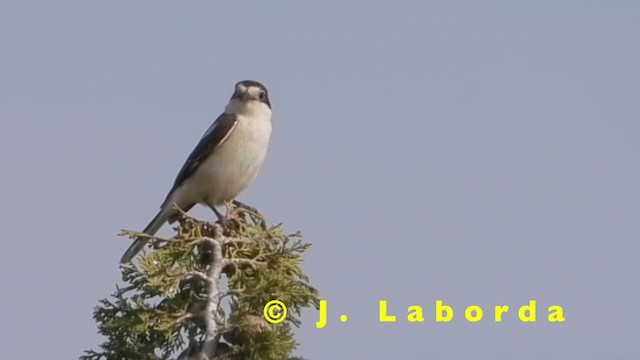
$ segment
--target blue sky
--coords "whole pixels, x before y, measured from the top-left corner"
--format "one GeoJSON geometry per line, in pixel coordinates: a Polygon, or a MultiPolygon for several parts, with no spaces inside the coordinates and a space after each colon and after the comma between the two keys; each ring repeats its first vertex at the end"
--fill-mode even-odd
{"type": "MultiPolygon", "coordinates": [[[[502,2],[352,1],[338,2],[175,2],[163,1],[61,2],[3,1],[0,5],[0,169],[4,249],[0,254],[0,357],[4,359],[72,359],[101,341],[90,313],[99,299],[110,294],[119,278],[117,261],[129,243],[117,235],[121,228],[141,230],[156,212],[184,160],[227,101],[237,80],[257,79],[269,87],[274,111],[272,145],[261,174],[240,199],[259,208],[272,223],[283,222],[288,231],[300,230],[313,245],[303,266],[334,314],[326,328],[316,329],[317,312],[308,311],[298,332],[299,354],[311,359],[423,359],[638,358],[637,326],[640,320],[637,283],[640,227],[640,142],[640,52],[639,2],[502,2]],[[538,322],[520,323],[515,310],[532,299],[538,301],[538,322]],[[436,299],[452,306],[456,314],[451,324],[434,323],[436,299]],[[405,321],[407,306],[423,305],[426,322],[411,324],[405,321]],[[464,309],[471,304],[483,307],[486,317],[476,324],[464,320],[464,309]],[[546,307],[561,304],[567,320],[560,324],[546,322],[546,307]],[[398,323],[378,322],[378,301],[385,298],[398,323]],[[492,320],[495,305],[512,307],[500,324],[492,320]],[[347,324],[337,321],[342,313],[349,315],[347,324]]],[[[209,210],[200,207],[191,213],[201,217],[212,216],[209,210]]]]}

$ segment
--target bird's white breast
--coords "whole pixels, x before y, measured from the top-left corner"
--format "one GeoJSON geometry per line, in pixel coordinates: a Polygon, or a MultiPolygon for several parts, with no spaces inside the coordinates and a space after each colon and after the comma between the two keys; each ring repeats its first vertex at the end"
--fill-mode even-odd
{"type": "Polygon", "coordinates": [[[268,108],[263,111],[258,111],[237,114],[237,124],[225,141],[201,164],[194,174],[189,187],[197,191],[193,195],[198,198],[193,201],[212,205],[220,205],[226,201],[231,201],[247,188],[257,175],[266,157],[272,130],[271,121],[271,112],[268,108]]]}

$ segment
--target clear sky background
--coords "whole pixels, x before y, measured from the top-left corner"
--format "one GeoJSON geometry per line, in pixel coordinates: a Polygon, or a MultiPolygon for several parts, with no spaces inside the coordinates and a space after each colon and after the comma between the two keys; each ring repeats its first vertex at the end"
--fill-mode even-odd
{"type": "MultiPolygon", "coordinates": [[[[269,87],[274,110],[274,131],[268,159],[255,183],[240,199],[259,208],[272,223],[283,222],[289,231],[301,230],[313,245],[303,266],[330,306],[330,322],[325,329],[315,329],[316,311],[307,311],[297,335],[299,354],[311,359],[624,359],[639,358],[640,152],[640,2],[631,1],[497,2],[351,1],[302,2],[36,1],[1,1],[0,11],[0,213],[3,235],[0,257],[0,359],[72,359],[101,342],[91,315],[97,300],[110,294],[119,280],[118,259],[129,243],[116,235],[122,228],[141,230],[156,212],[184,160],[230,97],[236,80],[257,79],[269,87]],[[434,323],[435,301],[440,299],[455,309],[455,319],[449,324],[434,323]],[[521,323],[515,310],[532,299],[538,300],[538,322],[521,323]],[[548,305],[563,305],[567,322],[554,325],[545,320],[548,305]],[[398,323],[378,323],[379,299],[387,299],[398,323]],[[423,305],[426,321],[415,325],[405,322],[407,306],[423,305]],[[464,308],[475,304],[485,309],[485,319],[473,325],[464,319],[464,308]],[[511,305],[502,323],[493,322],[494,305],[511,305]],[[342,313],[349,315],[347,324],[337,321],[342,313]]],[[[191,214],[211,217],[210,211],[200,207],[191,214]]]]}

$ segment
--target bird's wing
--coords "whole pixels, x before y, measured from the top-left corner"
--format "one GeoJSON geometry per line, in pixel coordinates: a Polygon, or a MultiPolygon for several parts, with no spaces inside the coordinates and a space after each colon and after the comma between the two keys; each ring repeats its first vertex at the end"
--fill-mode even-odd
{"type": "Polygon", "coordinates": [[[189,178],[196,170],[201,163],[217,148],[225,141],[237,125],[237,115],[224,113],[219,116],[204,134],[199,142],[193,150],[180,170],[175,180],[172,188],[165,199],[165,203],[176,189],[183,184],[185,180],[189,178]]]}

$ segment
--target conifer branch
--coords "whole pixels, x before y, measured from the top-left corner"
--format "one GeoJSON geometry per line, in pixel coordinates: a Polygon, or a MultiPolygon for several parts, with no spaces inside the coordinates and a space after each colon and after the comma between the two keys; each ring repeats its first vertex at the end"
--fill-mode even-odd
{"type": "MultiPolygon", "coordinates": [[[[301,256],[310,245],[302,242],[298,233],[289,235],[284,233],[280,225],[268,227],[262,218],[250,213],[248,219],[240,217],[231,224],[215,224],[194,219],[183,214],[176,234],[169,239],[151,238],[151,251],[140,254],[137,265],[129,264],[121,268],[126,286],[118,288],[110,299],[102,299],[94,314],[99,331],[109,339],[100,346],[100,351],[88,350],[81,360],[153,360],[166,359],[189,360],[288,360],[298,344],[294,341],[291,327],[300,325],[299,315],[302,308],[319,305],[318,292],[311,286],[301,268],[301,256]],[[261,315],[265,303],[277,298],[288,306],[289,314],[284,322],[276,325],[268,323],[261,315]],[[228,286],[222,287],[224,276],[228,286]],[[229,316],[224,315],[228,307],[229,316]]],[[[131,237],[139,236],[137,232],[122,232],[131,237]]]]}

